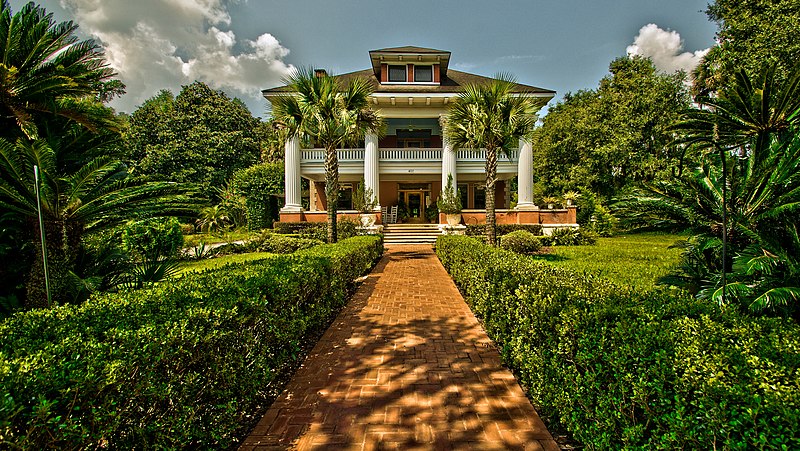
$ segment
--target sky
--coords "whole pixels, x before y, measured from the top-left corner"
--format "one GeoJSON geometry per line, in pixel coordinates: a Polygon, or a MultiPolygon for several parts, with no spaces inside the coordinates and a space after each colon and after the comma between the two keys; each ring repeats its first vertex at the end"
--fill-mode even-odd
{"type": "MultiPolygon", "coordinates": [[[[715,40],[716,25],[704,15],[708,0],[503,0],[489,1],[455,0],[393,2],[378,0],[40,0],[41,4],[59,20],[74,20],[80,27],[81,38],[93,37],[105,47],[107,60],[127,87],[127,94],[110,104],[118,111],[129,112],[164,88],[179,93],[180,87],[198,79],[243,101],[255,116],[267,117],[267,103],[259,91],[276,86],[297,67],[324,68],[335,74],[370,68],[368,50],[409,45],[452,51],[450,68],[487,76],[502,72],[511,74],[521,83],[558,91],[552,105],[568,92],[595,88],[613,59],[633,53],[650,57],[661,71],[691,70],[715,40]]],[[[10,0],[12,11],[18,11],[27,1],[10,0]]]]}

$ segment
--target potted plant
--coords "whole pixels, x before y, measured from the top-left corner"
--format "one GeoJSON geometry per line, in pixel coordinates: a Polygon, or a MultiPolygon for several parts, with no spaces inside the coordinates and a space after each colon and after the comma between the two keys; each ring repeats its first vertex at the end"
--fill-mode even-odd
{"type": "Polygon", "coordinates": [[[565,201],[567,206],[572,206],[577,199],[580,195],[578,192],[574,191],[567,191],[567,192],[563,194],[563,198],[565,201]]]}
{"type": "Polygon", "coordinates": [[[453,181],[452,174],[449,174],[447,184],[445,188],[442,192],[437,202],[437,206],[440,212],[446,214],[447,224],[453,226],[458,225],[461,221],[461,213],[462,205],[459,197],[453,185],[453,181]]]}
{"type": "Polygon", "coordinates": [[[559,201],[559,199],[555,197],[551,196],[548,196],[543,198],[543,202],[546,204],[548,209],[553,209],[555,204],[559,201]]]}
{"type": "Polygon", "coordinates": [[[353,195],[353,201],[354,207],[360,214],[360,220],[363,227],[372,227],[378,218],[374,211],[377,204],[377,200],[371,188],[366,188],[363,177],[360,183],[355,191],[353,195]]]}

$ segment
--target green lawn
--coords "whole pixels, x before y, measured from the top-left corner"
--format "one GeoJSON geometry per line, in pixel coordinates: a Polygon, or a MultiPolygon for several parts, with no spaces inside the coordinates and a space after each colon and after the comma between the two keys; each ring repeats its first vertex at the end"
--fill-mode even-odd
{"type": "Polygon", "coordinates": [[[627,284],[640,289],[652,289],[658,278],[667,274],[680,260],[680,249],[667,249],[671,245],[685,237],[680,235],[646,233],[617,236],[612,238],[599,238],[597,245],[552,247],[550,254],[536,257],[557,266],[567,267],[580,272],[586,271],[596,273],[620,283],[627,284]]]}
{"type": "Polygon", "coordinates": [[[201,260],[181,263],[179,274],[181,275],[190,272],[194,272],[201,271],[206,269],[215,268],[231,263],[238,263],[266,258],[274,254],[266,252],[254,252],[252,253],[228,255],[214,258],[210,258],[201,260]]]}

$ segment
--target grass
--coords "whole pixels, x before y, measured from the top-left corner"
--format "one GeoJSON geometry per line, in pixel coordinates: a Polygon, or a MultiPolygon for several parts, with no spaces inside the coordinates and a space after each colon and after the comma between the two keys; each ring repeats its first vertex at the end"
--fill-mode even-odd
{"type": "Polygon", "coordinates": [[[261,232],[253,232],[245,230],[236,230],[218,234],[201,233],[184,236],[184,247],[193,247],[198,246],[202,241],[206,244],[226,243],[250,239],[251,237],[259,235],[261,232]]]}
{"type": "Polygon", "coordinates": [[[177,274],[182,275],[191,272],[196,272],[208,269],[217,268],[230,263],[238,263],[263,259],[275,254],[264,252],[252,252],[254,253],[236,254],[223,256],[214,258],[210,258],[201,260],[181,263],[179,273],[177,274]]]}
{"type": "Polygon", "coordinates": [[[553,265],[565,267],[581,272],[591,272],[643,290],[652,289],[659,278],[669,273],[680,261],[680,249],[668,249],[676,241],[687,238],[685,236],[669,234],[645,233],[641,234],[622,235],[610,238],[599,238],[597,245],[553,247],[549,255],[543,255],[536,257],[553,265]]]}

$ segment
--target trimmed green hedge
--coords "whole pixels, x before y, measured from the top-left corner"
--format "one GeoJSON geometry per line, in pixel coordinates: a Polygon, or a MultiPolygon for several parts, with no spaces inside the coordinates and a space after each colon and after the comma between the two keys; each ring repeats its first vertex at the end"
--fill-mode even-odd
{"type": "Polygon", "coordinates": [[[444,236],[437,241],[437,254],[502,352],[504,360],[514,370],[543,414],[566,428],[590,449],[800,449],[800,327],[791,320],[746,317],[734,311],[723,311],[715,305],[663,291],[639,292],[592,275],[576,273],[485,245],[470,237],[444,236]]]}
{"type": "MultiPolygon", "coordinates": [[[[542,235],[542,226],[538,224],[498,224],[496,227],[497,236],[501,236],[519,230],[524,230],[536,235],[542,235]]],[[[486,234],[486,226],[483,224],[471,224],[466,226],[465,234],[468,236],[482,236],[486,234]]]]}
{"type": "Polygon", "coordinates": [[[345,301],[353,280],[368,271],[383,251],[379,237],[357,237],[332,245],[322,245],[287,256],[276,256],[252,262],[234,264],[159,284],[156,288],[96,296],[85,303],[19,313],[0,324],[0,447],[76,449],[91,448],[132,449],[155,448],[231,448],[246,434],[278,394],[283,381],[294,369],[301,347],[319,335],[345,301]]]}

